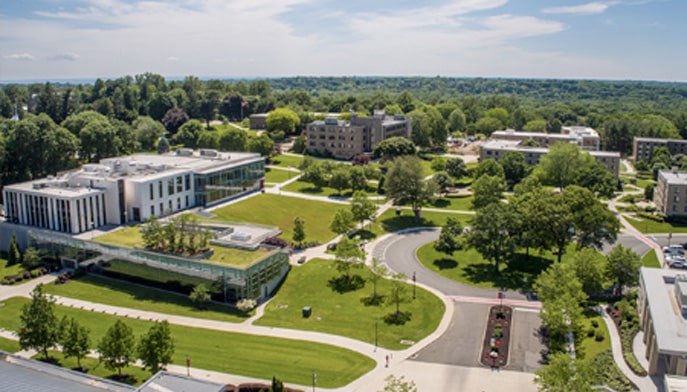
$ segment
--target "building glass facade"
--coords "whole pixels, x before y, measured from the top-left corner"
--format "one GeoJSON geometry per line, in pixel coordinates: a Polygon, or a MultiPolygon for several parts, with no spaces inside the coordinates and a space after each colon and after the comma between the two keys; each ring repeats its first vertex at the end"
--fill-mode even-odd
{"type": "Polygon", "coordinates": [[[259,161],[237,167],[232,167],[211,173],[205,174],[194,174],[195,188],[195,204],[199,206],[208,206],[226,200],[230,199],[247,191],[258,189],[261,187],[261,181],[264,176],[264,161],[259,161]]]}

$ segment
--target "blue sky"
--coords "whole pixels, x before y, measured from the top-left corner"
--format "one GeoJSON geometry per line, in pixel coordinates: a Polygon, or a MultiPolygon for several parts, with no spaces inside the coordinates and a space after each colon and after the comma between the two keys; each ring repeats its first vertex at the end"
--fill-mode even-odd
{"type": "Polygon", "coordinates": [[[682,20],[687,13],[687,0],[606,0],[600,1],[556,0],[346,0],[147,0],[0,0],[0,80],[46,79],[111,77],[150,72],[172,77],[191,75],[203,77],[267,77],[305,75],[401,75],[479,77],[570,78],[687,81],[687,24],[682,20]]]}

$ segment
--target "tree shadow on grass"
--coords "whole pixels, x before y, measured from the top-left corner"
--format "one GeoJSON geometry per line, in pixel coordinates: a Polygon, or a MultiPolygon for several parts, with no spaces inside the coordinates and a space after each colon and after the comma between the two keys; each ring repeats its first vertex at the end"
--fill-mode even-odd
{"type": "Polygon", "coordinates": [[[374,233],[368,230],[364,229],[360,229],[356,231],[352,233],[351,233],[350,237],[353,238],[357,237],[362,240],[371,240],[377,237],[378,236],[374,233]]]}
{"type": "Polygon", "coordinates": [[[434,222],[430,220],[424,218],[418,219],[411,215],[402,215],[385,219],[380,222],[385,231],[392,232],[408,228],[415,227],[419,227],[436,226],[434,222]]]}
{"type": "Polygon", "coordinates": [[[431,202],[430,203],[431,206],[437,208],[444,208],[449,206],[450,205],[450,201],[448,199],[442,198],[439,198],[435,199],[431,202]]]}
{"type": "Polygon", "coordinates": [[[365,286],[365,280],[359,275],[343,275],[331,278],[328,282],[327,286],[337,293],[342,294],[349,292],[354,291],[361,289],[365,286]]]}
{"type": "Polygon", "coordinates": [[[492,286],[512,290],[530,290],[533,283],[542,271],[546,269],[553,261],[536,255],[515,254],[511,259],[507,266],[504,268],[502,263],[501,271],[495,272],[493,263],[484,263],[468,265],[464,269],[465,275],[469,281],[476,284],[483,283],[491,283],[492,286]]]}
{"type": "Polygon", "coordinates": [[[379,306],[383,304],[385,300],[385,296],[378,293],[377,294],[377,295],[372,294],[369,296],[361,298],[360,301],[364,306],[379,306]]]}
{"type": "Polygon", "coordinates": [[[447,258],[440,258],[442,259],[435,260],[433,263],[439,270],[452,269],[456,268],[458,265],[457,261],[447,258]]]}

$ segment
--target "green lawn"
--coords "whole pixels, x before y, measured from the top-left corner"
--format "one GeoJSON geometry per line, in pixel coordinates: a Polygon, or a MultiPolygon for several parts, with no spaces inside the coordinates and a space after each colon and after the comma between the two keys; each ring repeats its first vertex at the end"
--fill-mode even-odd
{"type": "Polygon", "coordinates": [[[272,168],[266,168],[265,178],[265,182],[270,183],[281,183],[287,181],[292,178],[293,178],[300,174],[292,171],[272,168]]]}
{"type": "Polygon", "coordinates": [[[655,268],[661,268],[661,267],[657,254],[655,250],[651,249],[643,256],[641,260],[642,264],[644,267],[655,268]]]}
{"type": "Polygon", "coordinates": [[[473,209],[472,203],[474,198],[470,195],[462,195],[458,196],[447,196],[440,198],[434,199],[431,203],[426,206],[426,208],[439,208],[451,210],[472,211],[473,209]]]}
{"type": "Polygon", "coordinates": [[[626,219],[629,223],[641,232],[645,234],[650,233],[687,233],[687,225],[683,225],[673,224],[666,222],[657,222],[653,220],[644,218],[634,215],[631,217],[626,219]]]}
{"type": "Polygon", "coordinates": [[[124,227],[94,238],[94,241],[102,243],[131,248],[136,247],[143,247],[143,243],[142,236],[140,232],[140,227],[138,225],[134,226],[124,227]]]}
{"type": "MultiPolygon", "coordinates": [[[[374,368],[375,362],[370,358],[352,351],[323,344],[304,341],[217,331],[199,328],[171,325],[171,331],[175,340],[176,350],[171,363],[184,366],[187,354],[191,358],[192,367],[270,380],[274,375],[286,383],[309,385],[312,380],[312,370],[316,369],[318,377],[318,385],[324,388],[337,388],[346,385],[374,368]]],[[[134,334],[138,336],[147,331],[153,323],[148,321],[129,319],[87,311],[57,306],[56,315],[60,319],[65,315],[78,319],[80,323],[91,330],[91,339],[94,344],[117,319],[122,319],[134,330],[134,334]]],[[[22,298],[12,298],[5,301],[5,305],[0,313],[0,327],[16,331],[20,326],[19,316],[22,305],[30,300],[22,298]]]]}
{"type": "Polygon", "coordinates": [[[280,155],[272,157],[269,163],[270,165],[284,167],[289,167],[298,168],[303,160],[304,160],[304,156],[280,155]]]}
{"type": "Polygon", "coordinates": [[[578,351],[582,353],[587,360],[593,358],[598,354],[611,349],[610,340],[608,330],[601,316],[595,312],[590,310],[584,312],[584,317],[581,321],[582,329],[584,336],[578,351]],[[587,333],[590,329],[596,330],[600,330],[604,337],[604,339],[597,342],[594,336],[588,336],[587,333]],[[594,328],[592,325],[592,320],[596,321],[598,327],[594,328]]]}
{"type": "Polygon", "coordinates": [[[397,217],[395,208],[391,208],[375,220],[372,225],[372,237],[412,227],[426,227],[443,226],[449,216],[457,219],[465,226],[470,219],[472,219],[473,215],[427,211],[421,211],[422,216],[422,220],[418,222],[413,215],[411,210],[407,209],[401,209],[401,215],[397,217]]]}
{"type": "MultiPolygon", "coordinates": [[[[407,304],[402,304],[400,310],[412,312],[412,319],[403,326],[387,325],[382,318],[387,314],[395,311],[394,305],[367,306],[360,302],[374,291],[372,282],[366,282],[364,288],[339,294],[327,285],[330,279],[342,276],[336,269],[333,261],[318,259],[313,259],[303,266],[293,269],[276,296],[268,305],[264,316],[255,323],[260,325],[318,331],[345,336],[374,344],[375,334],[375,319],[378,318],[378,345],[390,349],[400,349],[408,347],[400,343],[402,339],[417,342],[436,329],[445,310],[443,303],[432,294],[418,287],[416,299],[407,304]],[[312,315],[308,318],[304,318],[301,313],[304,306],[312,306],[312,315]]],[[[387,280],[379,280],[377,292],[386,296],[392,284],[387,280]]],[[[370,273],[368,269],[352,269],[352,275],[358,274],[366,279],[370,273]]],[[[412,297],[412,285],[407,285],[408,295],[412,297]]]]}
{"type": "Polygon", "coordinates": [[[253,313],[245,314],[232,307],[211,303],[207,305],[207,310],[199,311],[194,308],[187,296],[145,287],[122,281],[102,277],[95,275],[88,275],[61,285],[45,285],[45,291],[51,294],[110,305],[175,315],[232,322],[242,322],[253,313]]]}
{"type": "MultiPolygon", "coordinates": [[[[424,245],[418,249],[417,257],[425,267],[447,278],[463,283],[480,287],[495,288],[504,287],[510,289],[530,289],[532,284],[542,271],[548,267],[557,257],[549,252],[542,254],[530,249],[529,258],[524,250],[520,251],[515,255],[507,266],[503,262],[500,268],[500,272],[495,273],[493,263],[486,260],[473,248],[468,248],[455,252],[451,257],[434,249],[433,242],[424,245]],[[523,278],[527,278],[526,284],[523,278]]],[[[576,250],[575,245],[571,243],[562,259],[569,258],[576,250]]],[[[598,252],[597,257],[602,258],[602,254],[598,252]]]]}
{"type": "Polygon", "coordinates": [[[16,264],[11,266],[7,266],[7,262],[8,262],[6,258],[0,258],[0,281],[4,276],[11,275],[16,275],[24,271],[24,269],[21,264],[16,264]]]}
{"type": "MultiPolygon", "coordinates": [[[[302,193],[312,195],[331,197],[331,196],[344,197],[351,197],[354,192],[350,189],[346,189],[341,192],[341,195],[336,189],[325,186],[321,188],[316,188],[310,183],[298,180],[291,183],[281,188],[286,191],[302,193]]],[[[369,186],[363,192],[368,196],[377,196],[376,187],[369,186]]]]}
{"type": "Polygon", "coordinates": [[[204,260],[203,261],[229,265],[239,267],[239,268],[248,266],[260,259],[261,259],[270,253],[270,251],[263,249],[258,249],[254,251],[235,248],[231,248],[219,246],[214,246],[213,248],[214,252],[212,256],[204,260]]]}
{"type": "Polygon", "coordinates": [[[295,216],[303,219],[305,223],[306,242],[314,241],[324,243],[336,236],[328,228],[333,216],[339,208],[349,208],[344,205],[270,194],[261,194],[256,196],[213,211],[216,216],[213,220],[249,222],[278,226],[282,232],[281,237],[288,241],[292,240],[295,216]]]}
{"type": "Polygon", "coordinates": [[[12,340],[6,338],[0,337],[0,350],[5,351],[10,353],[14,353],[20,351],[21,349],[19,345],[18,341],[12,340]]]}
{"type": "MultiPolygon", "coordinates": [[[[106,369],[104,363],[100,363],[98,358],[89,357],[81,359],[81,366],[88,368],[87,374],[103,378],[112,379],[117,375],[117,371],[113,371],[106,369]]],[[[138,366],[131,365],[123,369],[122,373],[131,376],[122,382],[135,386],[139,386],[152,376],[150,372],[138,366]]],[[[77,368],[77,361],[74,357],[67,358],[59,351],[49,350],[49,356],[57,361],[57,365],[61,366],[68,369],[73,369],[77,368]]],[[[32,358],[36,359],[42,359],[43,355],[39,353],[32,358]]]]}

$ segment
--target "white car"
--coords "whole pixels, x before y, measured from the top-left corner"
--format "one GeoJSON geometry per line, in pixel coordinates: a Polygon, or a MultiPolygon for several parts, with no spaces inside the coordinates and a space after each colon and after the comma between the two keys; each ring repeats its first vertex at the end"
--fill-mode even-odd
{"type": "Polygon", "coordinates": [[[666,253],[684,255],[685,252],[684,248],[680,245],[671,245],[663,248],[663,252],[666,253]]]}

